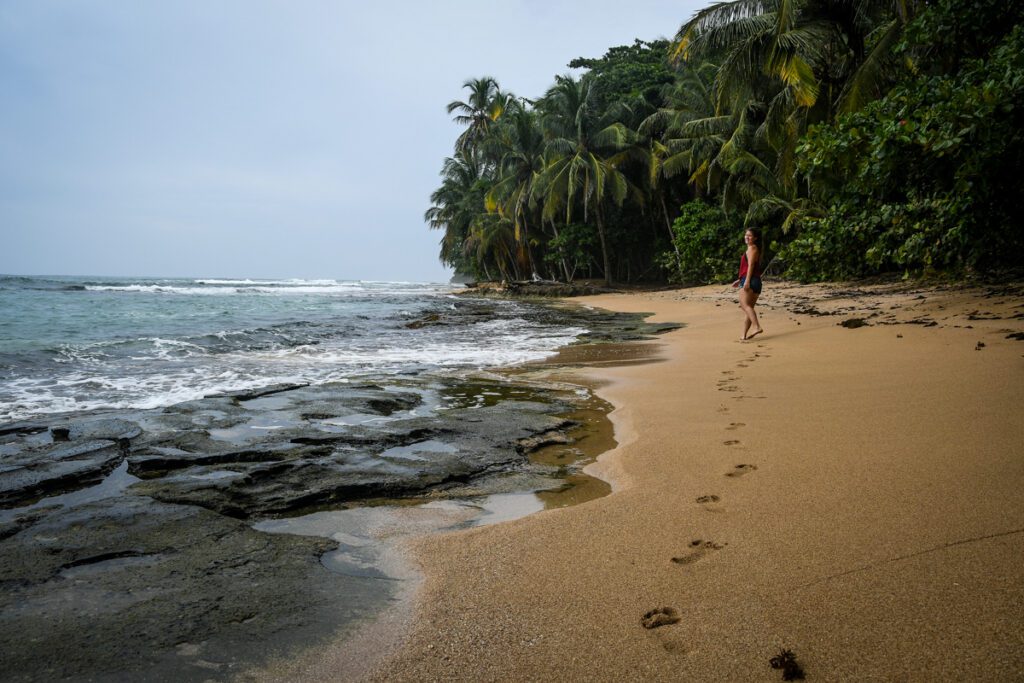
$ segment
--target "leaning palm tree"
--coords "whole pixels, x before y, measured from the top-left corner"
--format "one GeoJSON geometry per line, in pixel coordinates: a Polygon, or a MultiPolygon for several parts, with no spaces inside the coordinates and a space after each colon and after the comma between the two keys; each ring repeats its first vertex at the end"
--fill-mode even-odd
{"type": "Polygon", "coordinates": [[[606,283],[611,285],[613,277],[605,229],[603,205],[609,198],[620,206],[631,192],[639,203],[643,203],[643,194],[615,165],[623,161],[632,133],[619,122],[602,127],[594,108],[593,80],[588,75],[576,80],[569,76],[559,76],[539,103],[548,138],[545,148],[545,165],[535,182],[534,193],[542,203],[544,217],[551,220],[563,212],[567,224],[572,222],[572,214],[578,203],[582,203],[584,223],[593,215],[597,228],[606,283]]]}
{"type": "Polygon", "coordinates": [[[440,258],[443,263],[461,270],[466,265],[481,265],[466,261],[464,244],[470,233],[473,222],[483,210],[483,198],[487,190],[488,182],[480,162],[470,155],[458,154],[445,160],[441,173],[442,185],[430,195],[432,206],[424,213],[424,219],[432,229],[444,230],[441,246],[440,258]]]}
{"type": "Polygon", "coordinates": [[[520,276],[516,263],[515,242],[512,232],[511,221],[495,214],[481,213],[473,221],[468,235],[463,245],[466,257],[479,265],[483,271],[489,275],[488,264],[495,266],[504,280],[519,280],[520,276]]]}

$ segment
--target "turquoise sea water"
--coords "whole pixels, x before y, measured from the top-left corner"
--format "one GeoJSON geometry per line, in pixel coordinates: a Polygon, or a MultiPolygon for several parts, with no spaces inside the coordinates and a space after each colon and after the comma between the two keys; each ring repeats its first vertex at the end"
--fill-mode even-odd
{"type": "Polygon", "coordinates": [[[383,375],[416,374],[426,371],[507,365],[544,357],[586,330],[571,326],[543,307],[523,302],[476,300],[454,295],[450,284],[329,280],[180,279],[0,276],[0,422],[50,414],[112,408],[156,408],[221,391],[259,387],[280,382],[322,382],[383,375]]]}

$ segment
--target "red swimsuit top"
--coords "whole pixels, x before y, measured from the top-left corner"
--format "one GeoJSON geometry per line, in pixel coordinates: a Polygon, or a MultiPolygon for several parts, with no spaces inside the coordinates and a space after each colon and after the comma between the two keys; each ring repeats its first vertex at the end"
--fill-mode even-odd
{"type": "MultiPolygon", "coordinates": [[[[738,278],[743,279],[747,274],[749,269],[746,254],[744,253],[741,257],[739,273],[738,278]]],[[[758,267],[752,277],[756,277],[760,278],[763,272],[763,268],[760,267],[761,265],[759,260],[758,267]]]]}

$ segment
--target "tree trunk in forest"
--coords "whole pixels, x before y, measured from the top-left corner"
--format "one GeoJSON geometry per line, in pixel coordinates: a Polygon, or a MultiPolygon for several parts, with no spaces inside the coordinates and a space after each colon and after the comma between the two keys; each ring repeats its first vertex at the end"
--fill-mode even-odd
{"type": "MultiPolygon", "coordinates": [[[[572,283],[572,274],[571,274],[564,258],[565,257],[560,257],[560,262],[564,272],[565,278],[566,283],[572,283]]],[[[558,238],[558,233],[555,220],[553,218],[551,221],[551,226],[556,239],[558,238]]]]}
{"type": "Polygon", "coordinates": [[[529,247],[528,228],[525,213],[522,206],[522,199],[520,199],[516,208],[516,210],[519,214],[522,227],[522,231],[520,247],[521,250],[520,259],[524,268],[528,271],[528,275],[532,276],[536,269],[533,260],[533,254],[529,247]],[[522,257],[525,253],[525,259],[522,257]]]}
{"type": "Polygon", "coordinates": [[[681,261],[681,257],[678,246],[675,241],[671,222],[667,211],[667,207],[665,202],[664,193],[661,193],[660,198],[667,229],[669,234],[670,242],[675,253],[678,272],[682,273],[681,261]]]}
{"type": "Polygon", "coordinates": [[[602,253],[606,286],[612,287],[612,274],[610,264],[610,260],[607,248],[603,220],[599,203],[595,208],[595,213],[597,220],[598,231],[602,253]]]}

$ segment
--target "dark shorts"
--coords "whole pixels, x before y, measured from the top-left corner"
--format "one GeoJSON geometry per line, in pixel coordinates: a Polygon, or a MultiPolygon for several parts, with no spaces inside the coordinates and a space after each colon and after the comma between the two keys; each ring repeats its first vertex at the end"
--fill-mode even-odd
{"type": "MultiPolygon", "coordinates": [[[[760,278],[755,276],[751,278],[750,283],[750,287],[755,293],[760,294],[762,290],[762,282],[760,278]]],[[[745,287],[746,278],[741,278],[739,286],[741,289],[745,287]]]]}

